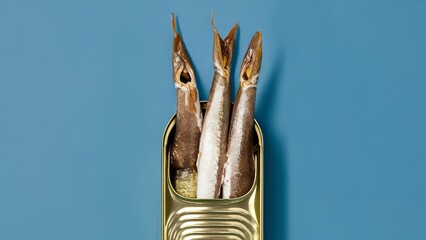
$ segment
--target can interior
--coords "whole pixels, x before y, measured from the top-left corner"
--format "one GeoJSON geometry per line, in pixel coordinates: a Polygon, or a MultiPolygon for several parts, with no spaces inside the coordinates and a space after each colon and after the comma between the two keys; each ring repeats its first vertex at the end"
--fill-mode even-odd
{"type": "MultiPolygon", "coordinates": [[[[169,186],[169,188],[174,195],[179,198],[186,201],[199,202],[205,202],[216,201],[225,202],[230,201],[234,202],[236,201],[243,200],[251,195],[255,187],[256,182],[258,177],[259,157],[259,151],[261,143],[259,137],[260,133],[260,129],[256,121],[253,127],[253,141],[254,159],[253,157],[255,175],[253,181],[253,183],[250,189],[246,194],[242,196],[237,198],[227,199],[220,199],[221,195],[218,199],[202,199],[188,198],[183,196],[176,192],[173,179],[175,179],[177,169],[170,165],[170,148],[173,142],[175,133],[175,127],[176,115],[174,115],[169,122],[168,127],[169,133],[164,136],[168,136],[166,140],[166,146],[167,156],[166,163],[168,176],[167,179],[167,183],[169,186]]],[[[204,100],[201,104],[202,110],[204,115],[207,103],[204,100]]],[[[232,103],[231,107],[234,105],[232,103]]]]}

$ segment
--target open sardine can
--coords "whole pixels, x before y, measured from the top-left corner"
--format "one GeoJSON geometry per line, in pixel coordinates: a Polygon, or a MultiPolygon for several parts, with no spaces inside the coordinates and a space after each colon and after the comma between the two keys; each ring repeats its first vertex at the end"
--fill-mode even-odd
{"type": "MultiPolygon", "coordinates": [[[[173,184],[174,172],[170,164],[169,149],[173,141],[175,128],[176,116],[173,116],[167,125],[162,140],[162,240],[169,240],[224,239],[259,240],[263,240],[263,138],[261,130],[256,120],[254,124],[254,149],[255,176],[253,185],[248,193],[241,197],[232,199],[208,199],[210,200],[187,198],[180,195],[175,191],[173,184]]],[[[202,108],[206,109],[206,102],[201,102],[202,108]]]]}

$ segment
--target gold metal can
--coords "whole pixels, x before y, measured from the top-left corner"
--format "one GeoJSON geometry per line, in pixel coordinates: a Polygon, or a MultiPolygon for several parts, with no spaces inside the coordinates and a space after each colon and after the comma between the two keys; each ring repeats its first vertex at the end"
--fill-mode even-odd
{"type": "MultiPolygon", "coordinates": [[[[255,120],[254,129],[254,147],[255,177],[253,185],[249,192],[245,195],[241,197],[233,199],[195,199],[183,197],[176,192],[171,181],[173,175],[171,169],[170,163],[169,148],[173,141],[176,119],[175,114],[166,126],[162,141],[162,240],[188,240],[211,239],[230,239],[253,240],[263,240],[263,137],[259,124],[255,120]]],[[[202,108],[205,109],[207,103],[201,102],[202,108]]]]}

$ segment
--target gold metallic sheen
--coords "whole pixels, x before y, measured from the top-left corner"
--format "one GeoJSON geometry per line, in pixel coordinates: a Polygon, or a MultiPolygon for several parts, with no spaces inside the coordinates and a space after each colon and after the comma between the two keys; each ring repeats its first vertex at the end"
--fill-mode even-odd
{"type": "MultiPolygon", "coordinates": [[[[168,151],[173,141],[172,137],[175,126],[176,119],[174,115],[167,125],[162,140],[162,240],[185,240],[208,239],[227,239],[250,240],[263,240],[263,136],[259,125],[256,120],[254,126],[255,132],[254,136],[255,152],[255,175],[254,184],[249,192],[245,195],[241,197],[233,199],[210,199],[206,200],[187,198],[180,195],[173,188],[169,173],[170,161],[168,151]]],[[[202,102],[201,105],[204,110],[206,106],[206,102],[202,102]]]]}

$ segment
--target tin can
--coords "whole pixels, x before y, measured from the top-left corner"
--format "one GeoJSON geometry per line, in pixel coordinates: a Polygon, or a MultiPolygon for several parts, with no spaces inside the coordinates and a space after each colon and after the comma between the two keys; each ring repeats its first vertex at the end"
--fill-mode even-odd
{"type": "MultiPolygon", "coordinates": [[[[254,126],[254,148],[255,176],[253,186],[247,194],[241,197],[232,199],[195,199],[183,197],[176,192],[173,186],[174,171],[170,165],[169,149],[174,139],[176,116],[175,114],[167,125],[163,135],[162,144],[162,240],[185,240],[208,239],[222,239],[263,240],[263,234],[263,138],[261,130],[256,120],[254,126]]],[[[202,109],[206,109],[206,102],[201,102],[202,109]]]]}

